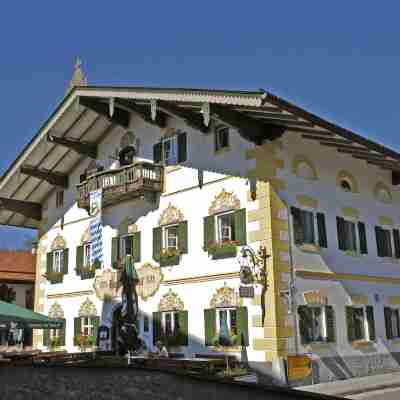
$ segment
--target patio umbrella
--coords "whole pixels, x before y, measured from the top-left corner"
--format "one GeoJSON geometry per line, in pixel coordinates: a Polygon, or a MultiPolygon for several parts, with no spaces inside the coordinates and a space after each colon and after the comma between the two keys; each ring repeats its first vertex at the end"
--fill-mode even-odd
{"type": "Polygon", "coordinates": [[[46,316],[21,307],[17,306],[13,304],[2,301],[0,301],[0,324],[8,323],[12,322],[17,323],[19,327],[23,327],[35,329],[58,329],[63,327],[63,322],[59,320],[51,319],[46,316]]]}

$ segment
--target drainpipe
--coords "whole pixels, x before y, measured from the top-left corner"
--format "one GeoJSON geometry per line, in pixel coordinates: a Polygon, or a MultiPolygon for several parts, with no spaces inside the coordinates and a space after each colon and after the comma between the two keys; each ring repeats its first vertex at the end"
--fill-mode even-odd
{"type": "Polygon", "coordinates": [[[295,348],[295,352],[297,356],[299,354],[298,333],[298,325],[296,309],[295,292],[295,279],[293,258],[292,245],[292,234],[291,229],[290,210],[289,206],[285,200],[281,199],[285,206],[287,210],[288,220],[288,225],[289,257],[289,273],[290,277],[289,282],[289,299],[290,307],[293,317],[294,324],[295,348]]]}

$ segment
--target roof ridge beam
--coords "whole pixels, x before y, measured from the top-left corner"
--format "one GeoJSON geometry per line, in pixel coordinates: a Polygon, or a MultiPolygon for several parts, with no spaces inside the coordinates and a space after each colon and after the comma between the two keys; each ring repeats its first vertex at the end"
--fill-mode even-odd
{"type": "MultiPolygon", "coordinates": [[[[156,111],[160,110],[164,113],[183,121],[188,125],[195,129],[200,131],[204,133],[208,133],[210,129],[204,123],[203,117],[201,115],[194,112],[183,109],[176,105],[170,102],[163,100],[156,100],[155,103],[156,107],[156,111]]],[[[155,113],[157,118],[157,111],[156,113],[155,113]]]]}
{"type": "Polygon", "coordinates": [[[28,201],[24,201],[0,197],[0,209],[5,209],[14,213],[17,213],[29,218],[39,221],[42,219],[42,204],[28,201]]]}
{"type": "Polygon", "coordinates": [[[126,100],[128,99],[123,99],[117,98],[119,99],[115,99],[115,103],[120,106],[134,113],[140,117],[144,121],[153,125],[157,126],[161,128],[166,128],[166,119],[164,113],[157,113],[155,119],[153,120],[150,115],[150,107],[145,106],[137,104],[137,102],[126,100]]]}
{"type": "Polygon", "coordinates": [[[243,113],[221,105],[214,104],[210,104],[210,114],[212,119],[238,130],[239,134],[246,139],[256,143],[257,144],[261,144],[264,139],[274,140],[282,136],[286,129],[284,125],[278,123],[278,119],[275,123],[265,123],[255,119],[243,113]]]}
{"type": "Polygon", "coordinates": [[[31,165],[25,164],[20,167],[20,172],[23,174],[47,181],[48,183],[52,185],[61,187],[66,188],[68,187],[68,175],[64,174],[64,173],[52,171],[48,169],[35,167],[31,165]]]}
{"type": "Polygon", "coordinates": [[[97,146],[95,143],[83,141],[80,141],[76,139],[61,137],[54,136],[49,133],[47,136],[47,140],[53,143],[67,147],[73,150],[79,154],[88,156],[89,157],[95,159],[97,158],[97,146]]]}
{"type": "Polygon", "coordinates": [[[83,106],[104,117],[111,122],[119,125],[125,128],[129,128],[130,118],[130,113],[127,111],[118,107],[114,107],[113,111],[110,116],[110,105],[91,97],[79,96],[79,104],[83,106]]]}

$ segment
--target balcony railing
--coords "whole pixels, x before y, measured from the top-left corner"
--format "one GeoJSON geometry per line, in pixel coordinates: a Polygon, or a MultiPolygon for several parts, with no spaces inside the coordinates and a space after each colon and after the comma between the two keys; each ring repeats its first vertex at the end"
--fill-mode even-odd
{"type": "Polygon", "coordinates": [[[103,189],[103,207],[122,201],[143,196],[146,193],[156,193],[162,191],[163,181],[163,167],[155,164],[144,162],[141,162],[113,170],[104,171],[88,177],[85,181],[77,185],[78,195],[78,207],[82,208],[89,209],[89,200],[90,192],[100,189],[103,189]]]}

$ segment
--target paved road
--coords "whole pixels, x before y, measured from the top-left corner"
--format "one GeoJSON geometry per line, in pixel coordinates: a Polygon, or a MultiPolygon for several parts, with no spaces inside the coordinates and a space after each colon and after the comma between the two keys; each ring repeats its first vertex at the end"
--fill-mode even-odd
{"type": "Polygon", "coordinates": [[[369,392],[368,393],[351,396],[349,398],[357,400],[399,400],[400,398],[400,387],[396,387],[398,388],[394,388],[377,391],[369,392]]]}

